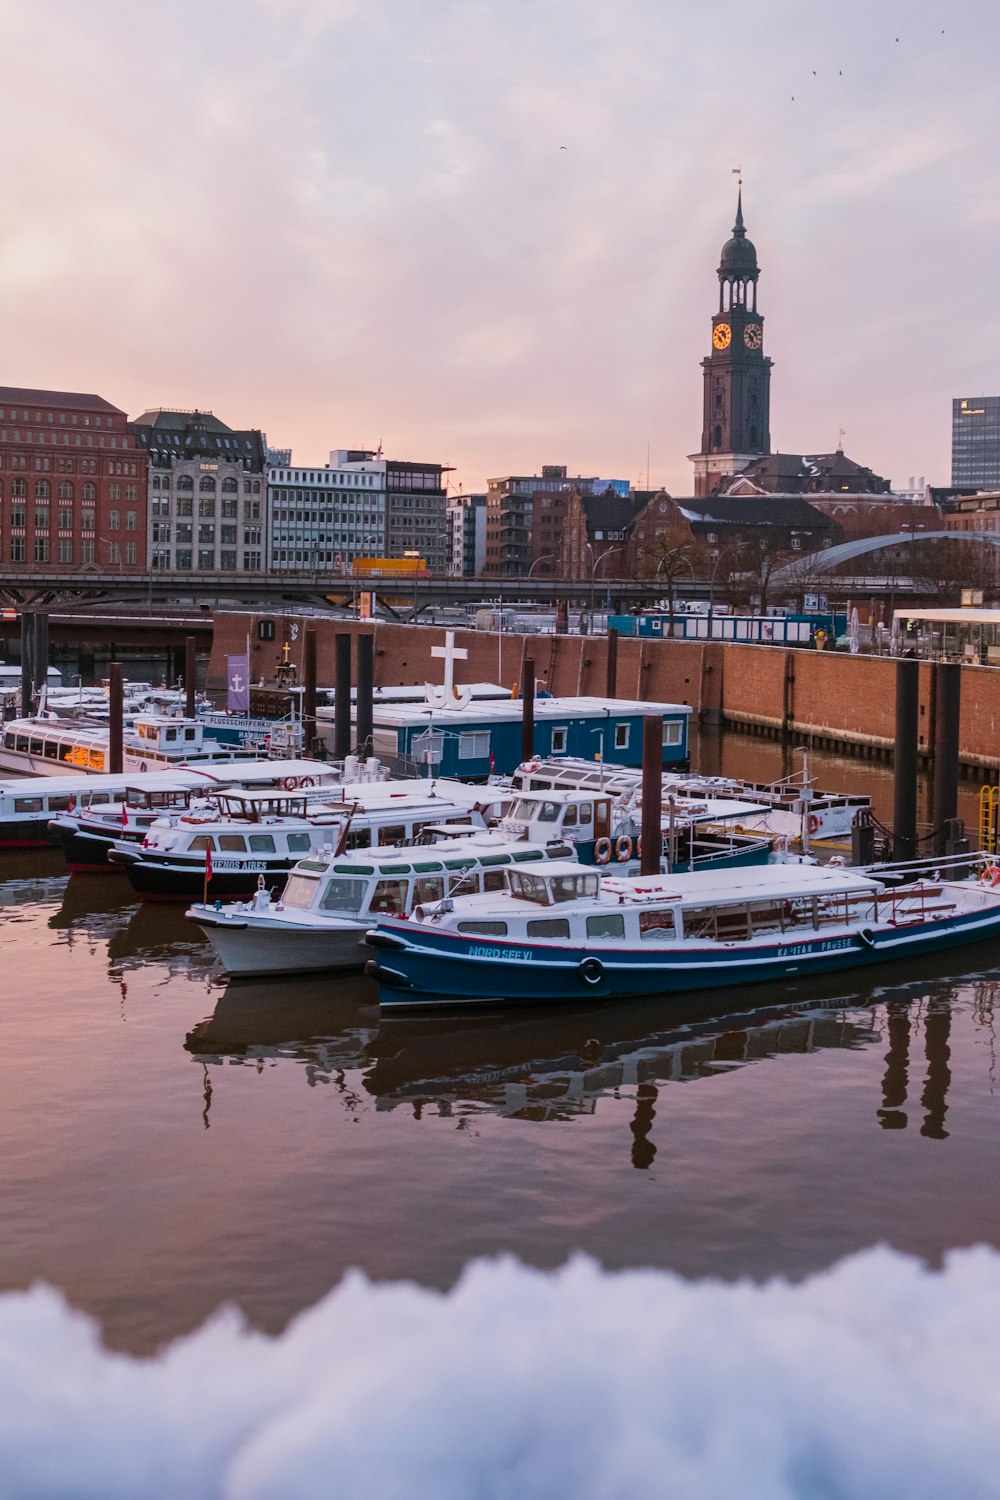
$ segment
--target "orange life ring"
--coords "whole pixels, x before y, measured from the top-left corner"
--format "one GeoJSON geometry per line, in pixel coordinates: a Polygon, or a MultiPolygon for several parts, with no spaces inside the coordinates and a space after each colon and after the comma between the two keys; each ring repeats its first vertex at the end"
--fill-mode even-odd
{"type": "Polygon", "coordinates": [[[316,784],[314,778],[308,776],[301,779],[297,785],[301,788],[305,788],[312,787],[316,784]]]}
{"type": "Polygon", "coordinates": [[[635,844],[635,852],[637,857],[641,859],[642,851],[642,836],[639,835],[635,844]]]}
{"type": "Polygon", "coordinates": [[[993,865],[987,865],[980,879],[981,883],[988,884],[994,887],[1000,884],[1000,867],[993,865]]]}
{"type": "Polygon", "coordinates": [[[298,778],[292,777],[287,777],[283,780],[282,785],[283,789],[290,792],[297,790],[300,784],[298,778]]]}
{"type": "Polygon", "coordinates": [[[606,837],[602,837],[595,842],[594,851],[595,860],[599,864],[605,864],[610,860],[612,847],[610,839],[606,837]]]}
{"type": "Polygon", "coordinates": [[[629,836],[620,836],[616,839],[615,846],[615,856],[618,861],[623,862],[631,858],[633,849],[632,840],[629,836]]]}
{"type": "Polygon", "coordinates": [[[814,814],[810,814],[807,823],[809,833],[814,834],[818,832],[820,828],[820,818],[814,814]]]}

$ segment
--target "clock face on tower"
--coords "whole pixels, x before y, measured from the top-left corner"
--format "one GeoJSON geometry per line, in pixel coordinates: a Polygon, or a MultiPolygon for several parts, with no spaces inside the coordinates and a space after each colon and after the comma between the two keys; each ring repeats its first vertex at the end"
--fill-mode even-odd
{"type": "Polygon", "coordinates": [[[761,326],[757,323],[749,323],[746,327],[744,333],[744,340],[747,347],[752,350],[758,350],[762,345],[763,335],[761,326]]]}
{"type": "Polygon", "coordinates": [[[721,322],[715,326],[712,336],[712,341],[715,348],[719,350],[723,350],[729,347],[732,337],[732,333],[729,323],[721,322]]]}

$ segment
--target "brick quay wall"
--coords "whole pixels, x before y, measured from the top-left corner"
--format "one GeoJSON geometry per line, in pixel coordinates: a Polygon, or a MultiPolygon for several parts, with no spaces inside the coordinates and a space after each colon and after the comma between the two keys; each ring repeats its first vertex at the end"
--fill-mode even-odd
{"type": "MultiPolygon", "coordinates": [[[[895,728],[895,661],[890,658],[728,643],[619,638],[617,661],[617,695],[625,699],[679,702],[694,707],[699,723],[725,725],[765,734],[793,734],[800,742],[820,744],[868,756],[891,757],[895,728]]],[[[317,630],[318,685],[329,688],[334,682],[334,637],[336,633],[375,634],[375,686],[415,685],[442,681],[442,661],[431,656],[431,648],[443,644],[444,627],[389,623],[227,612],[216,614],[206,688],[216,697],[225,693],[227,655],[244,653],[250,641],[251,680],[271,683],[286,640],[301,681],[305,627],[317,630]],[[259,641],[256,629],[261,618],[275,621],[275,640],[259,641]]],[[[522,681],[525,658],[534,659],[536,680],[557,695],[606,694],[608,638],[600,636],[494,634],[458,628],[455,643],[469,652],[456,671],[456,680],[499,682],[511,687],[522,681]]],[[[1000,770],[1000,669],[963,664],[959,755],[965,769],[985,776],[1000,770]]],[[[920,664],[919,749],[924,756],[933,749],[935,713],[934,677],[931,663],[920,664]]]]}

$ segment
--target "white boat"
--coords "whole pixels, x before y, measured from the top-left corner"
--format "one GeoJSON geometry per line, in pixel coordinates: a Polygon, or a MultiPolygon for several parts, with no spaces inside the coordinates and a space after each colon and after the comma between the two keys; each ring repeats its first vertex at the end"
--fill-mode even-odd
{"type": "Polygon", "coordinates": [[[568,845],[538,845],[506,841],[479,828],[467,836],[441,839],[425,846],[388,848],[339,856],[330,849],[315,851],[294,866],[278,899],[272,899],[263,882],[252,900],[223,905],[196,903],[185,914],[205,932],[227,974],[245,977],[363,967],[370,954],[364,943],[365,932],[378,917],[389,912],[409,916],[415,906],[451,895],[496,890],[502,886],[504,867],[518,868],[571,855],[568,845]]]}
{"type": "MultiPolygon", "coordinates": [[[[544,869],[506,871],[504,894],[452,898],[415,909],[409,922],[386,916],[367,935],[378,956],[366,968],[381,983],[381,1004],[399,1006],[627,997],[711,989],[801,977],[929,953],[998,936],[1000,926],[1000,874],[989,865],[979,880],[942,877],[930,862],[915,879],[915,866],[882,869],[879,878],[841,866],[773,866],[682,876],[602,878],[577,864],[556,862],[544,869]]],[[[951,866],[960,878],[970,865],[969,856],[951,866]]]]}
{"type": "Polygon", "coordinates": [[[278,889],[301,857],[324,847],[346,852],[400,844],[416,839],[427,825],[474,820],[484,829],[488,810],[483,789],[454,782],[414,781],[342,787],[339,798],[308,799],[302,792],[263,793],[231,792],[216,795],[212,810],[167,815],[153,821],[141,843],[115,841],[107,858],[122,870],[143,900],[196,900],[207,893],[211,899],[252,895],[262,875],[268,888],[278,889]]]}
{"type": "MultiPolygon", "coordinates": [[[[854,817],[861,811],[870,811],[871,803],[869,796],[819,790],[814,786],[806,757],[801,771],[770,783],[758,783],[730,777],[664,772],[662,779],[663,796],[753,803],[756,810],[740,820],[744,826],[807,845],[812,842],[849,843],[854,817]]],[[[522,763],[511,779],[512,790],[544,790],[569,786],[598,787],[612,794],[627,794],[641,787],[641,770],[561,757],[522,763]]]]}

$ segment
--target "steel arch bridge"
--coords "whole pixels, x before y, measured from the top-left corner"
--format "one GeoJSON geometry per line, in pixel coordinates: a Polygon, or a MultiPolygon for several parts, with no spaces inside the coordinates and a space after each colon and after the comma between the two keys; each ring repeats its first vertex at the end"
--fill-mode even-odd
{"type": "Polygon", "coordinates": [[[897,546],[911,546],[917,541],[938,540],[983,542],[1000,548],[1000,533],[963,531],[906,531],[900,533],[865,538],[839,544],[802,557],[776,571],[772,578],[775,583],[791,583],[811,574],[825,573],[841,563],[850,561],[865,554],[897,546]]]}

